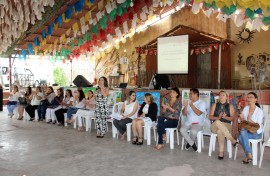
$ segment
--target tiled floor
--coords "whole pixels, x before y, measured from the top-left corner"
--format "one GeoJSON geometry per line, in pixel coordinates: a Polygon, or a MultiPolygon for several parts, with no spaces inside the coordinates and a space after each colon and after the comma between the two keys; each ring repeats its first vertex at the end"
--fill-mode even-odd
{"type": "Polygon", "coordinates": [[[205,137],[206,146],[201,153],[196,153],[192,150],[188,151],[181,151],[180,146],[176,146],[174,150],[170,150],[168,144],[163,151],[157,151],[153,150],[153,145],[148,147],[145,143],[143,146],[135,146],[130,143],[111,138],[111,131],[102,139],[96,139],[94,128],[91,133],[82,132],[78,132],[73,129],[67,129],[53,125],[40,122],[34,122],[20,121],[8,118],[5,109],[0,115],[0,176],[85,176],[108,176],[159,176],[164,175],[168,176],[211,175],[217,176],[226,175],[269,175],[270,169],[270,151],[268,147],[265,152],[265,157],[261,170],[256,166],[240,164],[243,157],[243,149],[239,147],[237,160],[228,159],[227,154],[223,161],[219,161],[216,157],[215,151],[211,157],[208,156],[208,148],[209,138],[205,137]]]}

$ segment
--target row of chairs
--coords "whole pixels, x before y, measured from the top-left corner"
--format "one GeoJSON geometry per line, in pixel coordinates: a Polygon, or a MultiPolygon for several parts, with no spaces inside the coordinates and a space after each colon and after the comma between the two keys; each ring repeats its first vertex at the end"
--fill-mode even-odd
{"type": "MultiPolygon", "coordinates": [[[[260,160],[259,167],[261,167],[262,160],[263,158],[264,149],[265,145],[270,147],[270,137],[267,142],[266,140],[263,144],[264,135],[259,139],[250,139],[249,141],[252,147],[253,165],[257,165],[257,163],[258,143],[260,146],[260,151],[261,155],[260,160]]],[[[203,147],[204,149],[204,135],[210,136],[209,150],[208,155],[211,156],[213,150],[214,152],[215,150],[216,141],[217,137],[217,134],[204,132],[204,130],[198,132],[197,137],[198,152],[200,153],[202,149],[203,147]]],[[[179,133],[178,128],[166,128],[167,143],[170,143],[170,149],[174,149],[174,133],[176,132],[177,139],[177,143],[179,146],[179,133]]],[[[154,123],[150,126],[144,126],[144,139],[147,140],[147,145],[151,145],[151,128],[152,128],[154,135],[154,139],[157,143],[156,124],[157,123],[154,123]]],[[[230,141],[226,139],[227,147],[227,151],[230,159],[231,157],[232,159],[232,145],[230,141]]],[[[126,125],[127,129],[127,141],[131,141],[131,123],[130,123],[126,125]]],[[[114,105],[113,113],[114,112],[119,112],[123,103],[124,102],[119,102],[114,105]]],[[[264,114],[263,133],[264,133],[267,122],[268,114],[267,110],[264,114]]],[[[112,125],[113,137],[119,136],[117,130],[112,123],[112,125]]],[[[182,149],[183,151],[184,147],[185,142],[183,136],[182,138],[182,149]]],[[[237,153],[238,149],[236,146],[235,151],[234,160],[236,160],[237,153]]],[[[112,121],[110,118],[110,122],[112,122],[112,121]]],[[[204,117],[207,118],[207,115],[204,117]]]]}
{"type": "MultiPolygon", "coordinates": [[[[213,150],[214,151],[215,151],[215,147],[217,136],[217,134],[207,132],[203,132],[206,130],[198,131],[197,138],[198,152],[200,153],[204,147],[204,136],[210,136],[209,150],[208,155],[211,156],[213,150]]],[[[260,147],[261,157],[259,166],[261,167],[261,164],[263,156],[264,149],[265,145],[270,147],[270,139],[263,144],[263,135],[262,138],[257,140],[251,139],[249,141],[252,146],[253,165],[257,165],[257,161],[258,145],[259,143],[260,147]]],[[[151,129],[152,129],[154,136],[154,140],[157,144],[158,139],[156,123],[151,124],[153,125],[148,126],[144,126],[144,138],[147,142],[147,145],[151,145],[151,129]]],[[[170,143],[170,149],[174,149],[174,135],[176,132],[177,141],[178,146],[180,144],[179,137],[179,133],[178,128],[166,128],[167,143],[170,143]]],[[[84,116],[83,121],[85,125],[86,131],[91,131],[92,121],[95,123],[96,120],[94,116],[84,116]]],[[[113,124],[113,119],[107,119],[107,132],[108,130],[108,123],[111,123],[112,127],[112,137],[114,138],[118,138],[118,132],[114,125],[113,124]]],[[[120,112],[123,102],[118,102],[120,103],[115,103],[112,110],[113,113],[116,113],[120,112]]],[[[131,141],[131,123],[126,124],[127,132],[127,141],[131,141]]],[[[227,151],[229,155],[229,158],[232,158],[232,146],[231,142],[227,139],[227,151]]],[[[268,112],[265,116],[263,131],[265,130],[266,123],[268,115],[268,112]]],[[[236,160],[237,152],[238,151],[238,147],[236,147],[235,150],[234,160],[236,160]]],[[[183,136],[182,138],[182,149],[183,151],[184,147],[185,142],[183,136]]],[[[76,128],[78,119],[76,117],[74,124],[74,128],[76,128]]],[[[204,117],[207,118],[207,116],[204,117]]]]}

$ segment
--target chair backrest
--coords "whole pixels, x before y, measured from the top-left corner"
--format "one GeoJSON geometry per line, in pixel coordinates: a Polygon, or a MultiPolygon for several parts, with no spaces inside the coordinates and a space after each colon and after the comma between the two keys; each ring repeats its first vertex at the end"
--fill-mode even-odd
{"type": "Polygon", "coordinates": [[[119,113],[122,107],[124,102],[117,102],[119,103],[115,103],[113,106],[112,113],[119,113]]]}

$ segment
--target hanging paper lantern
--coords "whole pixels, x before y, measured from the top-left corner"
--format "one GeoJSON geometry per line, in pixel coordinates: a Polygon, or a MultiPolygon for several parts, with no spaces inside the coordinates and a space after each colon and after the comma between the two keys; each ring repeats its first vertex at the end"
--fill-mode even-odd
{"type": "Polygon", "coordinates": [[[151,56],[153,54],[153,50],[149,50],[148,52],[151,56]]]}
{"type": "Polygon", "coordinates": [[[157,50],[154,50],[154,54],[157,55],[157,50]]]}
{"type": "Polygon", "coordinates": [[[145,53],[147,56],[148,54],[148,50],[146,48],[145,53]]]}

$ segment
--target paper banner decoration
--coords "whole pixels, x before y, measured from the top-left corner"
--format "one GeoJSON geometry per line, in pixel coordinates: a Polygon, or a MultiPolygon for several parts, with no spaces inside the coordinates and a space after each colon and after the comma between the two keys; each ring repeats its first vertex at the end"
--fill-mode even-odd
{"type": "Polygon", "coordinates": [[[28,48],[29,54],[30,54],[34,55],[33,46],[32,48],[32,43],[30,43],[28,44],[28,48]]]}
{"type": "Polygon", "coordinates": [[[73,7],[71,4],[68,9],[64,14],[65,19],[70,19],[72,15],[72,11],[73,7]]]}
{"type": "Polygon", "coordinates": [[[105,7],[108,14],[111,12],[112,8],[111,3],[107,3],[105,7]]]}
{"type": "Polygon", "coordinates": [[[22,54],[24,58],[24,60],[26,60],[27,52],[27,51],[23,49],[22,52],[22,54]]]}
{"type": "Polygon", "coordinates": [[[200,3],[194,3],[193,2],[192,11],[194,14],[198,14],[200,11],[200,3]]]}
{"type": "Polygon", "coordinates": [[[34,41],[35,46],[40,46],[39,38],[37,36],[36,38],[35,36],[34,41]]]}
{"type": "Polygon", "coordinates": [[[219,44],[217,42],[214,46],[215,50],[218,50],[219,46],[219,44]]]}
{"type": "Polygon", "coordinates": [[[205,54],[206,52],[206,48],[202,48],[201,51],[202,54],[205,54]]]}
{"type": "Polygon", "coordinates": [[[208,46],[208,52],[210,52],[211,54],[212,50],[212,46],[208,46]]]}
{"type": "Polygon", "coordinates": [[[193,55],[194,51],[194,49],[191,49],[190,51],[190,55],[193,55]]]}
{"type": "Polygon", "coordinates": [[[50,35],[51,36],[53,32],[53,23],[51,23],[48,27],[48,35],[50,35]]]}
{"type": "Polygon", "coordinates": [[[46,30],[45,28],[42,32],[42,39],[43,41],[46,37],[46,30]]]}

